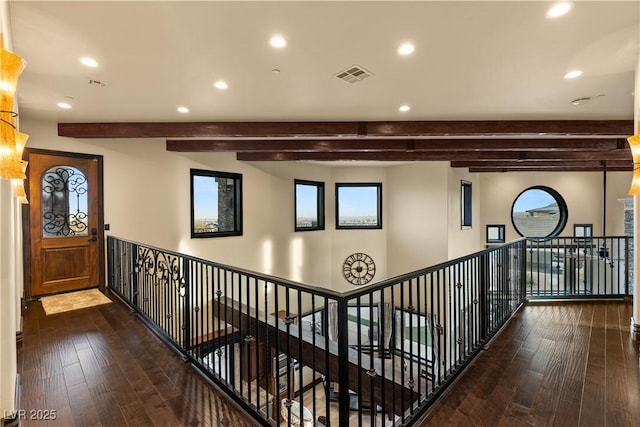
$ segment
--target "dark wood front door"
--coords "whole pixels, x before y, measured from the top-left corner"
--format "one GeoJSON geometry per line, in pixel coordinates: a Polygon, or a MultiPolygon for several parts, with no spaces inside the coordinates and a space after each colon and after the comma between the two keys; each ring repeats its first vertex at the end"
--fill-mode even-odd
{"type": "Polygon", "coordinates": [[[66,153],[46,152],[38,150],[29,150],[28,155],[29,204],[28,211],[28,242],[29,250],[27,278],[30,283],[30,297],[67,291],[103,286],[104,282],[104,238],[102,212],[102,190],[101,186],[102,156],[77,155],[66,153]]]}

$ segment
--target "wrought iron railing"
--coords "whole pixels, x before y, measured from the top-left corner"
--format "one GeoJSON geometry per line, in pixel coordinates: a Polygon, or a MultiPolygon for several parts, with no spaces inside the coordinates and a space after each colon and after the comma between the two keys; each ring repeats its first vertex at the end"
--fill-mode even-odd
{"type": "Polygon", "coordinates": [[[264,425],[303,425],[304,418],[331,426],[366,425],[412,426],[454,379],[528,297],[619,295],[628,293],[628,238],[553,239],[542,241],[520,240],[344,293],[306,285],[120,239],[108,237],[109,286],[161,336],[210,380],[216,383],[264,425]]]}
{"type": "Polygon", "coordinates": [[[527,241],[527,259],[526,282],[527,296],[531,298],[589,298],[622,297],[631,294],[631,256],[632,240],[631,236],[613,237],[590,237],[569,237],[527,241]]]}

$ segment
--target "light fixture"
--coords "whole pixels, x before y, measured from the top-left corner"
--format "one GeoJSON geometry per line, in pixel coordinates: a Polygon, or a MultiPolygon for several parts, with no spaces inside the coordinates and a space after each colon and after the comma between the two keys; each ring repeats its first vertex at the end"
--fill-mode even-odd
{"type": "Polygon", "coordinates": [[[410,110],[410,106],[408,105],[403,105],[399,107],[399,111],[402,112],[408,112],[410,110]]]}
{"type": "Polygon", "coordinates": [[[398,48],[397,53],[404,56],[412,54],[415,50],[415,46],[413,44],[409,43],[404,43],[398,48]]]}
{"type": "Polygon", "coordinates": [[[177,108],[177,111],[181,113],[188,113],[189,111],[189,109],[187,107],[181,106],[177,108]]]}
{"type": "Polygon", "coordinates": [[[56,104],[59,108],[64,109],[71,109],[72,107],[72,105],[66,102],[59,102],[56,104]]]}
{"type": "Polygon", "coordinates": [[[631,150],[633,161],[633,174],[631,186],[628,193],[630,195],[640,195],[640,135],[633,135],[627,139],[629,146],[631,150]]]}
{"type": "Polygon", "coordinates": [[[571,10],[573,6],[571,2],[561,2],[555,4],[547,10],[546,15],[547,18],[556,18],[562,16],[566,14],[571,10]]]}
{"type": "Polygon", "coordinates": [[[24,60],[16,54],[0,47],[0,178],[7,179],[22,179],[26,178],[21,162],[22,152],[27,135],[16,131],[16,119],[18,115],[14,110],[14,97],[19,76],[24,68],[25,64],[24,60]]]}
{"type": "Polygon", "coordinates": [[[218,81],[214,83],[214,87],[215,87],[221,90],[224,90],[228,88],[228,84],[226,82],[222,81],[218,81]]]}
{"type": "Polygon", "coordinates": [[[283,48],[287,45],[287,41],[281,36],[277,35],[272,37],[269,42],[273,47],[278,48],[283,48]]]}
{"type": "MultiPolygon", "coordinates": [[[[13,193],[14,197],[18,198],[19,202],[22,204],[28,204],[27,196],[25,190],[25,186],[24,179],[12,179],[13,193]]],[[[26,173],[26,169],[29,162],[22,160],[20,163],[24,174],[26,173]]]]}
{"type": "Polygon", "coordinates": [[[579,77],[583,74],[583,71],[581,70],[574,70],[567,72],[563,77],[566,79],[573,79],[579,77]]]}

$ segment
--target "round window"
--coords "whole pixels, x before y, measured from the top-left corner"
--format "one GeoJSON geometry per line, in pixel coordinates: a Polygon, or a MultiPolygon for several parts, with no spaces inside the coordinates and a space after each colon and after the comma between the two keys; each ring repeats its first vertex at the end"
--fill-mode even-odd
{"type": "Polygon", "coordinates": [[[568,215],[566,203],[558,192],[548,187],[542,186],[535,186],[527,189],[520,193],[513,203],[511,217],[515,229],[522,237],[541,238],[555,236],[562,232],[566,224],[568,215]]]}

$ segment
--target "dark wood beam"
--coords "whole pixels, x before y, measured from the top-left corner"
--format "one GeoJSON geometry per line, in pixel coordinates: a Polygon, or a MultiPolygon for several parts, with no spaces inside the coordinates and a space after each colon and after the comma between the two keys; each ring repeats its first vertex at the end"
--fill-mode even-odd
{"type": "Polygon", "coordinates": [[[218,151],[241,152],[338,152],[361,151],[371,152],[380,151],[479,151],[491,150],[512,151],[550,151],[591,151],[598,150],[603,151],[620,149],[629,150],[625,139],[620,138],[590,139],[581,138],[567,139],[418,139],[399,138],[394,139],[366,138],[346,139],[306,139],[302,140],[284,139],[270,139],[266,140],[246,139],[211,139],[167,140],[166,147],[168,151],[183,152],[201,152],[218,151]]]}
{"type": "MultiPolygon", "coordinates": [[[[508,168],[513,169],[528,168],[532,167],[549,169],[550,168],[558,168],[571,167],[603,169],[603,162],[591,160],[583,161],[575,161],[558,159],[556,160],[523,161],[451,161],[451,167],[456,168],[508,168]]],[[[607,169],[615,168],[620,169],[626,168],[629,170],[633,170],[633,164],[629,161],[606,161],[607,169]]]]}
{"type": "MultiPolygon", "coordinates": [[[[468,167],[469,172],[475,173],[490,172],[603,172],[603,166],[581,165],[563,164],[552,166],[544,166],[532,164],[526,164],[528,165],[514,166],[502,166],[498,167],[486,166],[468,167]]],[[[634,168],[631,166],[607,166],[607,172],[631,172],[634,168]]]]}
{"type": "Polygon", "coordinates": [[[370,152],[237,152],[237,160],[244,161],[298,161],[303,160],[326,161],[354,160],[367,161],[487,161],[491,160],[514,161],[547,161],[551,160],[562,161],[576,160],[587,161],[626,161],[631,163],[632,157],[629,150],[613,150],[609,151],[560,152],[548,151],[519,152],[515,151],[443,151],[403,152],[394,151],[384,152],[375,151],[370,152]]]}
{"type": "Polygon", "coordinates": [[[395,137],[420,138],[473,138],[492,139],[501,137],[566,138],[625,138],[634,134],[633,120],[515,120],[511,121],[386,121],[364,122],[207,122],[131,122],[109,123],[58,123],[58,136],[85,138],[234,138],[320,138],[378,137],[391,138],[395,137]]]}

